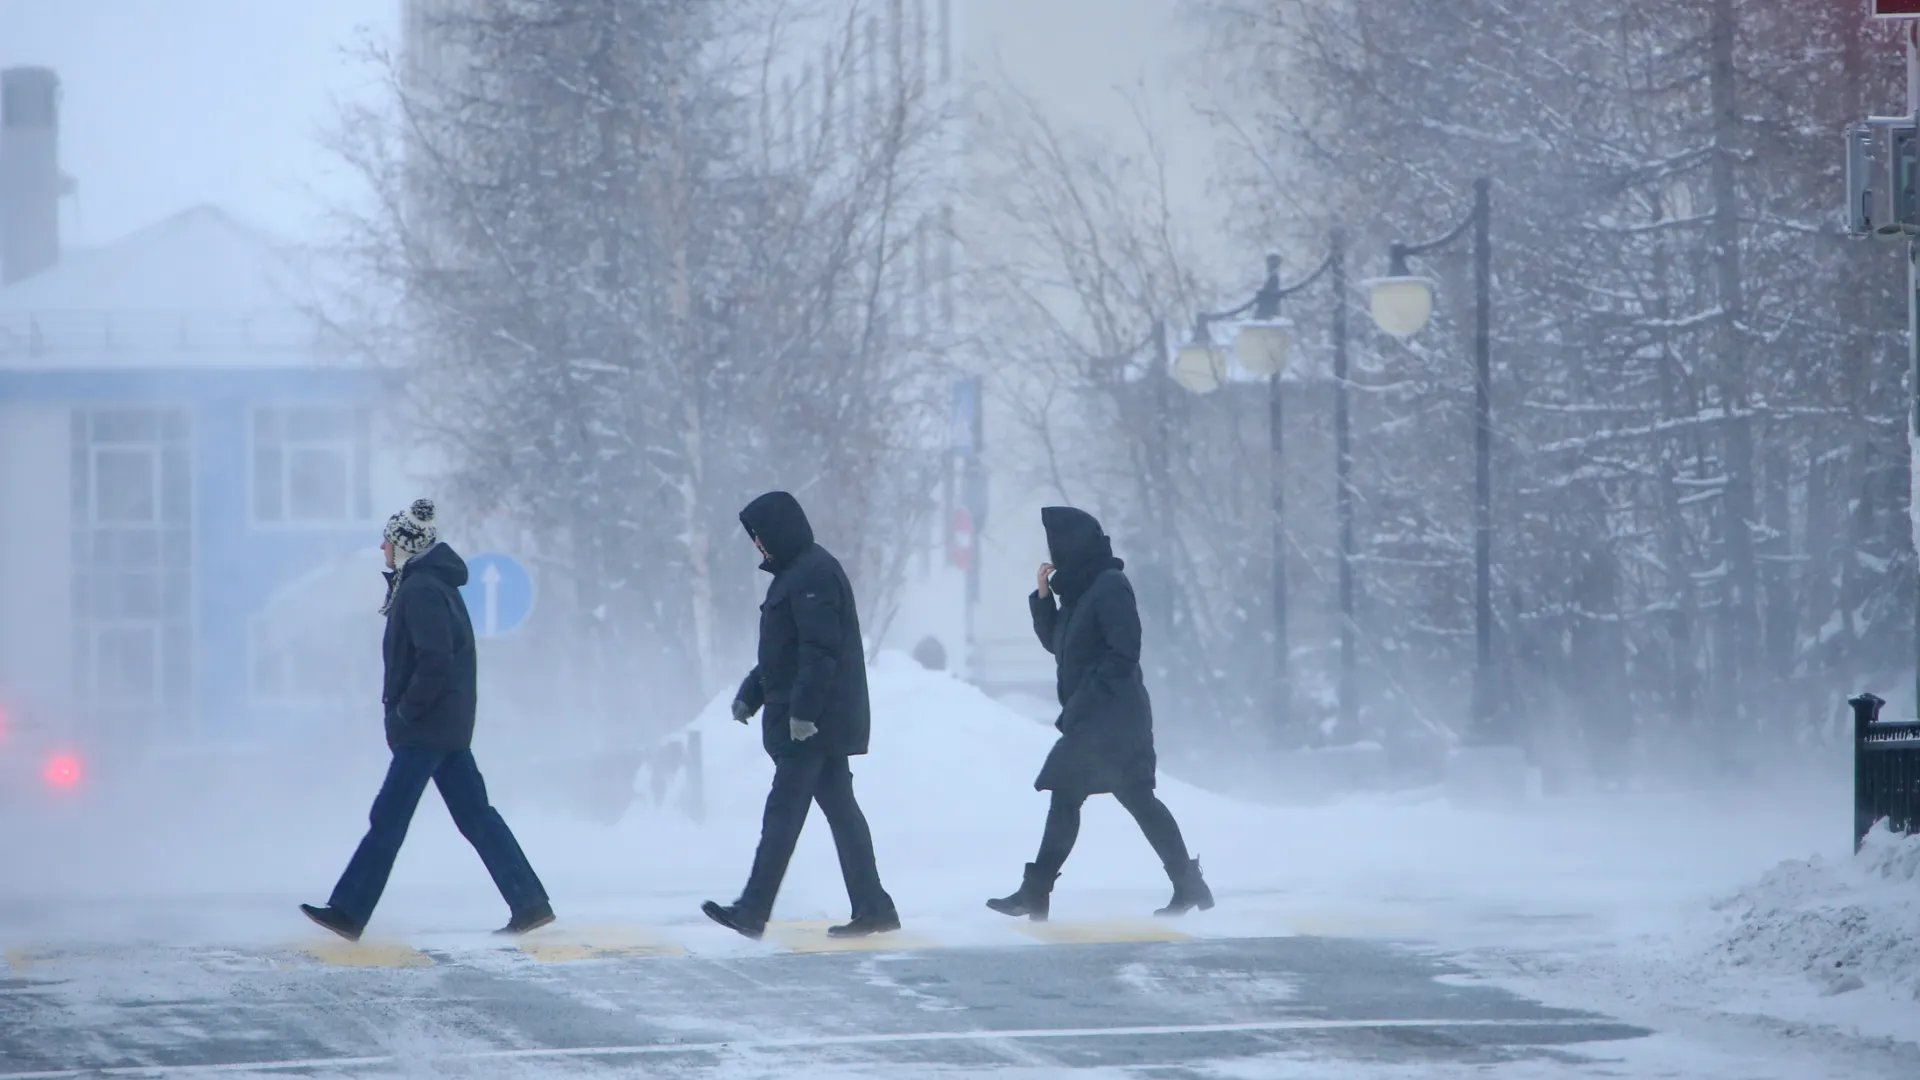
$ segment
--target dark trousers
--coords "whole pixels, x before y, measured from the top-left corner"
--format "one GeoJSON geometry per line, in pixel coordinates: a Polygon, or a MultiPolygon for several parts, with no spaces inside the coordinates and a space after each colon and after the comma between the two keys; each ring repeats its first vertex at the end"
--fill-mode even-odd
{"type": "Polygon", "coordinates": [[[476,850],[512,912],[516,914],[547,902],[545,891],[502,816],[489,803],[484,783],[471,750],[449,751],[395,747],[388,772],[369,815],[370,827],[333,891],[329,904],[364,927],[381,897],[418,804],[430,779],[438,788],[455,825],[476,850]]]}
{"type": "MultiPolygon", "coordinates": [[[[1180,830],[1171,812],[1149,787],[1116,791],[1115,797],[1134,819],[1170,874],[1176,873],[1186,867],[1190,857],[1180,830]]],[[[1081,818],[1081,809],[1088,795],[1055,790],[1052,797],[1035,866],[1045,875],[1058,875],[1077,840],[1081,818]]]]}
{"type": "Polygon", "coordinates": [[[737,904],[743,911],[762,921],[768,918],[812,803],[818,803],[832,833],[854,918],[892,913],[895,904],[880,882],[869,826],[854,794],[848,756],[804,753],[776,758],[775,776],[765,804],[761,836],[747,883],[737,904]]]}

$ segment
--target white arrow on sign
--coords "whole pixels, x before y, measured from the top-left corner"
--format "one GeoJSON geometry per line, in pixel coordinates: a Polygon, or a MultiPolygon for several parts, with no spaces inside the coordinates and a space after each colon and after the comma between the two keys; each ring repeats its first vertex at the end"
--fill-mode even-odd
{"type": "Polygon", "coordinates": [[[498,586],[501,578],[498,566],[490,562],[482,571],[481,578],[483,586],[483,623],[486,636],[496,636],[498,632],[498,586]]]}

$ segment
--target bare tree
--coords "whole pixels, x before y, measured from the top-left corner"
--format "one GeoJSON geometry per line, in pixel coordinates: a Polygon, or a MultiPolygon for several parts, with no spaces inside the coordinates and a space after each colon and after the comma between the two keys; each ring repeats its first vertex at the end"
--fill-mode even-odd
{"type": "Polygon", "coordinates": [[[404,302],[356,312],[351,329],[378,358],[404,370],[411,405],[467,504],[516,522],[561,593],[547,644],[592,685],[585,707],[627,724],[638,700],[676,723],[725,683],[750,644],[752,564],[721,544],[750,495],[777,485],[800,492],[871,606],[885,607],[907,550],[918,542],[932,479],[925,439],[943,350],[943,329],[905,317],[918,294],[937,285],[911,257],[916,232],[933,219],[943,114],[918,60],[874,45],[874,16],[859,2],[814,9],[651,0],[442,0],[417,28],[428,55],[371,57],[388,75],[388,102],[344,116],[338,147],[377,195],[371,211],[343,217],[342,242],[363,283],[404,302]],[[835,103],[853,101],[863,85],[872,91],[844,122],[835,103]]]}

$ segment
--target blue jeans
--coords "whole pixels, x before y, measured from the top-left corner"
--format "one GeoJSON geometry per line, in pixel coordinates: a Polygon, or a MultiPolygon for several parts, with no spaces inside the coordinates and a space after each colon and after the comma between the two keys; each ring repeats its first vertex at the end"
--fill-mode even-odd
{"type": "Polygon", "coordinates": [[[364,927],[381,897],[419,801],[430,779],[437,787],[457,828],[476,850],[512,912],[517,914],[547,902],[546,892],[501,815],[489,803],[482,776],[471,750],[450,751],[403,747],[394,749],[391,764],[369,815],[370,827],[333,891],[329,905],[364,927]]]}

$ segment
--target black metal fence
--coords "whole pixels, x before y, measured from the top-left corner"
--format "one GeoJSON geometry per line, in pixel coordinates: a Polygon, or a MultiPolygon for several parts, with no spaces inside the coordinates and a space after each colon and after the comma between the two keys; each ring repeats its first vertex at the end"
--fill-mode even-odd
{"type": "Polygon", "coordinates": [[[1895,833],[1920,834],[1920,720],[1881,721],[1878,714],[1886,702],[1869,692],[1849,699],[1854,719],[1854,849],[1857,854],[1866,835],[1884,818],[1895,833]]]}

